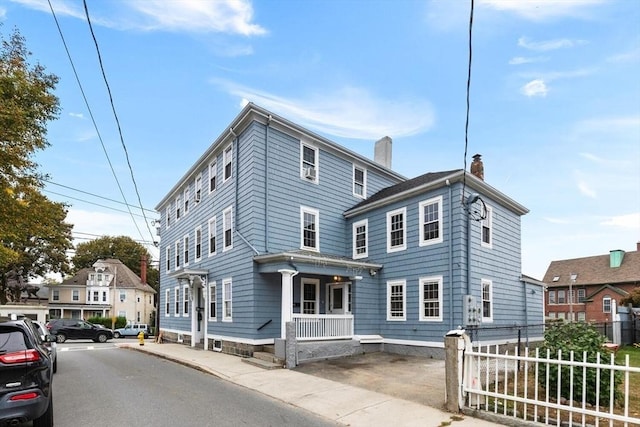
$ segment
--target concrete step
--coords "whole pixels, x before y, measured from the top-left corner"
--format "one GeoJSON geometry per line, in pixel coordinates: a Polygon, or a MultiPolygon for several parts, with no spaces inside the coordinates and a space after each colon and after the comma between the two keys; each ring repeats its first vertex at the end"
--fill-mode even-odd
{"type": "Polygon", "coordinates": [[[277,369],[282,369],[284,364],[280,364],[267,361],[253,357],[251,358],[241,358],[242,362],[251,364],[252,365],[260,367],[264,369],[270,370],[277,369]]]}
{"type": "Polygon", "coordinates": [[[262,347],[262,351],[268,353],[275,354],[275,345],[271,345],[273,344],[269,345],[263,345],[262,347]]]}
{"type": "Polygon", "coordinates": [[[283,365],[284,361],[276,357],[273,353],[263,351],[257,352],[259,351],[254,351],[253,353],[253,357],[257,359],[272,363],[283,365]]]}

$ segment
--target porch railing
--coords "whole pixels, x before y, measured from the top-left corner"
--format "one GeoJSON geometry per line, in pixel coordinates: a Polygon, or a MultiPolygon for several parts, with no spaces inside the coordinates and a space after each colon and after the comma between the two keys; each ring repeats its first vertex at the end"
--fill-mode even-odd
{"type": "Polygon", "coordinates": [[[314,314],[296,314],[292,315],[296,328],[296,338],[301,341],[306,340],[324,340],[352,338],[354,331],[353,314],[332,315],[314,314]]]}

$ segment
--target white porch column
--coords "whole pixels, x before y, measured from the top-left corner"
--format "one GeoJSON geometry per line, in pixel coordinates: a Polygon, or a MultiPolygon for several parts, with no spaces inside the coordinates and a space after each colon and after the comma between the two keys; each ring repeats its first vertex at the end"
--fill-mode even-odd
{"type": "Polygon", "coordinates": [[[293,277],[298,274],[298,271],[290,269],[282,269],[277,271],[282,275],[281,286],[282,284],[281,313],[281,338],[286,340],[286,323],[292,321],[293,297],[293,277]]]}

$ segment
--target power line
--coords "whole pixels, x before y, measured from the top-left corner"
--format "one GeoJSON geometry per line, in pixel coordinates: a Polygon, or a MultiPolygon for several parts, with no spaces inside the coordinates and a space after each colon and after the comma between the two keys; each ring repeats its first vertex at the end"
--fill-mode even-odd
{"type": "MultiPolygon", "coordinates": [[[[136,209],[140,209],[138,206],[130,205],[121,201],[109,198],[75,188],[61,184],[45,179],[43,181],[53,185],[68,189],[74,191],[88,195],[115,203],[131,207],[136,209]]],[[[158,213],[154,210],[143,208],[143,210],[155,214],[158,213]]],[[[78,200],[87,202],[83,199],[74,199],[78,200]]]]}
{"type": "Polygon", "coordinates": [[[466,110],[465,133],[464,158],[463,183],[462,198],[461,203],[465,206],[465,195],[466,183],[467,163],[468,135],[470,108],[470,87],[471,81],[472,59],[472,32],[473,22],[474,4],[474,0],[471,0],[470,14],[468,32],[469,32],[468,49],[468,70],[466,90],[466,110]]]}
{"type": "Polygon", "coordinates": [[[120,124],[113,100],[110,88],[105,72],[97,40],[94,33],[89,14],[86,0],[83,0],[84,9],[87,21],[94,43],[98,57],[99,64],[109,97],[111,107],[117,126],[119,137],[125,154],[126,160],[130,173],[135,192],[137,196],[139,205],[142,210],[142,215],[145,217],[147,229],[153,240],[153,233],[150,228],[143,209],[142,206],[142,202],[134,175],[132,166],[130,162],[128,151],[124,141],[120,124]]]}
{"type": "MultiPolygon", "coordinates": [[[[127,211],[111,207],[97,203],[78,198],[49,190],[45,189],[43,189],[44,192],[64,197],[65,198],[80,201],[89,204],[101,207],[112,210],[117,212],[128,213],[127,211]]],[[[131,213],[131,215],[138,216],[136,217],[144,218],[144,216],[143,215],[131,213]]]]}
{"type": "MultiPolygon", "coordinates": [[[[73,71],[75,78],[80,90],[86,107],[101,145],[111,171],[113,175],[123,199],[126,203],[126,199],[124,192],[116,174],[114,168],[107,151],[104,142],[100,133],[92,111],[82,85],[73,61],[55,12],[51,4],[51,0],[48,0],[48,3],[62,41],[73,71]]],[[[128,208],[129,213],[140,236],[144,240],[142,233],[139,228],[137,223],[133,217],[130,209],[128,208]]],[[[147,223],[147,228],[149,227],[147,223]]]]}

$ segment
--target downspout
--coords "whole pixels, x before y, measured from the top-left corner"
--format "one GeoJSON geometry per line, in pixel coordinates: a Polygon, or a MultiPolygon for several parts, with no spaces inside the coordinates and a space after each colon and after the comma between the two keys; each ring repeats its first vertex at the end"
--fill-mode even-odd
{"type": "Polygon", "coordinates": [[[269,163],[269,135],[270,125],[272,118],[271,114],[267,118],[266,130],[265,133],[265,161],[264,165],[265,175],[264,186],[265,190],[264,193],[265,213],[264,218],[265,224],[265,253],[269,253],[269,232],[268,228],[269,208],[269,199],[268,195],[269,185],[269,171],[268,167],[269,163]]]}
{"type": "Polygon", "coordinates": [[[449,330],[454,330],[453,321],[453,300],[454,296],[453,287],[454,280],[453,279],[453,239],[452,216],[453,209],[452,198],[452,190],[450,181],[447,179],[445,182],[448,187],[449,205],[448,224],[447,228],[449,232],[449,243],[448,241],[449,256],[448,264],[449,274],[449,330]]]}
{"type": "Polygon", "coordinates": [[[528,299],[527,295],[528,293],[526,280],[521,276],[520,279],[522,282],[524,286],[524,309],[525,319],[524,323],[525,329],[525,336],[526,346],[527,348],[529,344],[528,329],[529,325],[528,320],[528,299]]]}
{"type": "Polygon", "coordinates": [[[466,200],[465,205],[465,209],[467,216],[467,237],[466,254],[467,258],[466,262],[467,266],[467,273],[466,294],[469,295],[471,294],[471,223],[470,206],[474,203],[479,199],[479,195],[476,193],[472,193],[466,200]]]}

